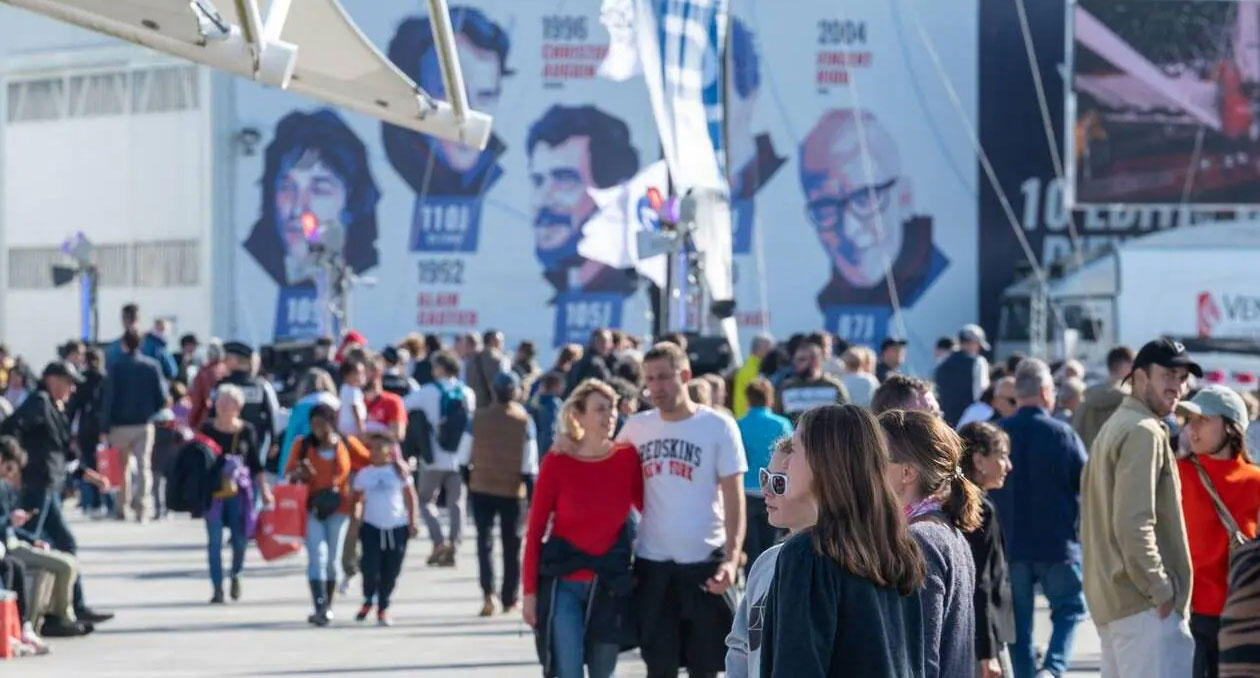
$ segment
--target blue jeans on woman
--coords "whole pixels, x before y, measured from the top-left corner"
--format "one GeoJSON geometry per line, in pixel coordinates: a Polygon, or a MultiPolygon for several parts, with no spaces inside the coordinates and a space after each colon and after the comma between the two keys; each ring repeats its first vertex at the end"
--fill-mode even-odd
{"type": "Polygon", "coordinates": [[[1012,604],[1015,620],[1015,641],[1010,648],[1015,678],[1031,678],[1038,670],[1044,669],[1059,677],[1066,673],[1076,627],[1086,614],[1086,606],[1083,592],[1081,567],[1076,563],[1047,563],[1014,561],[1009,564],[1012,589],[1012,604]],[[1038,584],[1049,603],[1051,610],[1052,631],[1041,667],[1037,667],[1032,637],[1036,588],[1038,584]]]}
{"type": "Polygon", "coordinates": [[[222,500],[222,509],[215,517],[207,516],[206,521],[208,558],[211,581],[215,591],[221,591],[223,576],[222,559],[223,531],[225,526],[229,531],[232,553],[230,576],[235,577],[242,571],[246,548],[245,516],[240,503],[243,499],[237,497],[222,500]]]}
{"type": "Polygon", "coordinates": [[[307,524],[306,547],[308,558],[308,581],[336,582],[342,556],[342,549],[350,516],[340,513],[335,513],[323,520],[319,520],[313,512],[309,512],[307,524]]]}
{"type": "Polygon", "coordinates": [[[553,663],[558,678],[583,678],[583,664],[589,669],[589,678],[610,678],[615,670],[620,648],[614,644],[590,641],[586,637],[586,614],[593,582],[556,580],[555,600],[552,612],[551,627],[553,663]]]}

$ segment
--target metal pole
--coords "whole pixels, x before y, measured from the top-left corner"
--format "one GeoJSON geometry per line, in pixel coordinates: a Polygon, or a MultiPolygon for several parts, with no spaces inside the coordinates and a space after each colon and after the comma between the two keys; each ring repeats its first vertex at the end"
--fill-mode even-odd
{"type": "Polygon", "coordinates": [[[450,104],[457,123],[461,124],[466,120],[468,109],[467,99],[461,66],[458,59],[447,0],[428,0],[430,15],[430,22],[437,52],[442,71],[442,77],[447,99],[450,104]]]}

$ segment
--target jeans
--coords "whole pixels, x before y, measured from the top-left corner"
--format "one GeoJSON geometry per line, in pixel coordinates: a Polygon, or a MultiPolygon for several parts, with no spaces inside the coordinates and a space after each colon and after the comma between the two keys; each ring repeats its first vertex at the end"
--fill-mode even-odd
{"type": "Polygon", "coordinates": [[[1084,618],[1086,610],[1080,565],[1076,563],[1045,563],[1016,561],[1010,563],[1012,602],[1015,620],[1015,642],[1010,646],[1015,678],[1031,678],[1041,668],[1061,677],[1067,670],[1067,663],[1071,653],[1076,625],[1084,618]],[[1035,593],[1038,585],[1050,604],[1052,632],[1041,667],[1037,667],[1032,639],[1035,593]]]}
{"type": "Polygon", "coordinates": [[[245,519],[241,504],[243,497],[236,497],[222,501],[222,509],[217,519],[206,518],[208,560],[211,583],[216,591],[221,590],[223,578],[222,561],[223,531],[225,527],[229,530],[232,551],[231,576],[236,577],[242,571],[246,548],[245,519]]]}
{"type": "Polygon", "coordinates": [[[362,549],[362,568],[364,605],[370,605],[376,597],[378,610],[383,611],[388,609],[391,595],[394,589],[404,561],[409,536],[406,526],[383,530],[363,522],[360,529],[359,538],[362,549]]]}
{"type": "Polygon", "coordinates": [[[557,678],[582,678],[584,663],[588,670],[590,678],[609,678],[615,670],[620,648],[615,644],[587,641],[585,635],[587,605],[591,592],[592,582],[557,580],[555,584],[555,595],[551,621],[553,664],[557,678]]]}
{"type": "Polygon", "coordinates": [[[780,538],[782,531],[770,525],[764,497],[758,494],[745,493],[747,510],[746,515],[746,537],[743,549],[747,557],[745,568],[745,575],[749,571],[759,556],[766,550],[772,547],[780,538]]]}
{"type": "Polygon", "coordinates": [[[308,579],[314,581],[333,582],[337,581],[337,572],[341,557],[341,552],[349,519],[348,514],[336,513],[323,520],[317,519],[313,511],[308,516],[306,541],[305,543],[308,556],[308,579]]]}
{"type": "Polygon", "coordinates": [[[510,606],[516,603],[520,579],[520,557],[522,522],[521,500],[513,497],[503,497],[479,493],[470,493],[473,516],[477,532],[476,538],[480,583],[483,594],[488,596],[495,592],[494,581],[495,577],[492,559],[492,541],[494,522],[498,519],[502,548],[503,565],[504,569],[500,597],[504,606],[510,606]]]}
{"type": "Polygon", "coordinates": [[[114,498],[114,494],[111,492],[102,493],[96,486],[86,482],[82,482],[80,488],[81,502],[85,511],[97,509],[104,506],[108,514],[112,515],[116,513],[114,498]]]}
{"type": "MultiPolygon", "coordinates": [[[[47,541],[55,550],[62,551],[73,556],[77,554],[77,542],[64,518],[60,493],[46,487],[32,487],[23,492],[21,505],[29,511],[38,509],[41,513],[33,517],[26,527],[35,534],[37,538],[47,541]]],[[[81,577],[76,575],[73,593],[73,606],[76,613],[84,610],[85,606],[81,577]]]]}
{"type": "Polygon", "coordinates": [[[1219,647],[1220,617],[1196,614],[1192,613],[1189,622],[1189,627],[1195,643],[1195,649],[1193,659],[1193,678],[1217,678],[1219,674],[1219,647]]]}

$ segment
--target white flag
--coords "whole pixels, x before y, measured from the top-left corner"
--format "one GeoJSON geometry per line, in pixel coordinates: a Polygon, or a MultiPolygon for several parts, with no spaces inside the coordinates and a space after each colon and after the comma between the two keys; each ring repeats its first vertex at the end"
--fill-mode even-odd
{"type": "Polygon", "coordinates": [[[599,209],[583,228],[583,238],[578,247],[579,255],[615,268],[634,268],[658,286],[666,286],[666,257],[662,255],[639,259],[637,237],[640,232],[659,229],[659,216],[649,203],[647,196],[649,189],[655,188],[664,196],[667,192],[668,173],[665,161],[659,161],[644,169],[627,182],[605,189],[589,188],[589,193],[599,209]]]}

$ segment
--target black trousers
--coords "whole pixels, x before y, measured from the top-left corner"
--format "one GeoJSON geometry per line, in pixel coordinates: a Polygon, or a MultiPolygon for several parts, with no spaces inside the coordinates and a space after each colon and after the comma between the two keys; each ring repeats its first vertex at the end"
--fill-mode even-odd
{"type": "Polygon", "coordinates": [[[480,584],[484,596],[495,593],[495,574],[492,559],[492,541],[494,526],[497,519],[502,543],[503,575],[500,598],[504,606],[516,604],[520,581],[520,553],[522,537],[522,500],[515,498],[470,492],[470,501],[477,534],[476,539],[480,584]]]}
{"type": "Polygon", "coordinates": [[[725,639],[734,619],[735,593],[732,589],[720,596],[702,590],[702,584],[717,570],[717,561],[683,565],[637,558],[634,566],[636,578],[635,600],[640,622],[640,653],[646,665],[649,678],[674,678],[684,666],[690,676],[697,677],[714,675],[724,669],[726,650],[725,639]]]}
{"type": "Polygon", "coordinates": [[[27,614],[26,572],[24,563],[9,555],[5,555],[0,561],[0,588],[6,589],[16,592],[16,604],[20,622],[30,621],[27,614]]]}
{"type": "Polygon", "coordinates": [[[1195,643],[1195,650],[1193,662],[1193,678],[1217,678],[1219,670],[1219,653],[1218,634],[1220,630],[1220,617],[1195,614],[1192,613],[1189,622],[1190,629],[1195,643]]]}
{"type": "Polygon", "coordinates": [[[743,548],[747,559],[744,570],[746,576],[757,559],[760,555],[778,542],[782,537],[783,531],[768,524],[768,514],[764,497],[746,493],[746,535],[743,548]]]}
{"type": "Polygon", "coordinates": [[[409,535],[406,526],[385,530],[377,528],[365,522],[361,526],[359,534],[362,556],[361,563],[364,604],[369,605],[376,598],[378,610],[388,610],[391,595],[394,590],[404,561],[409,535]]]}

